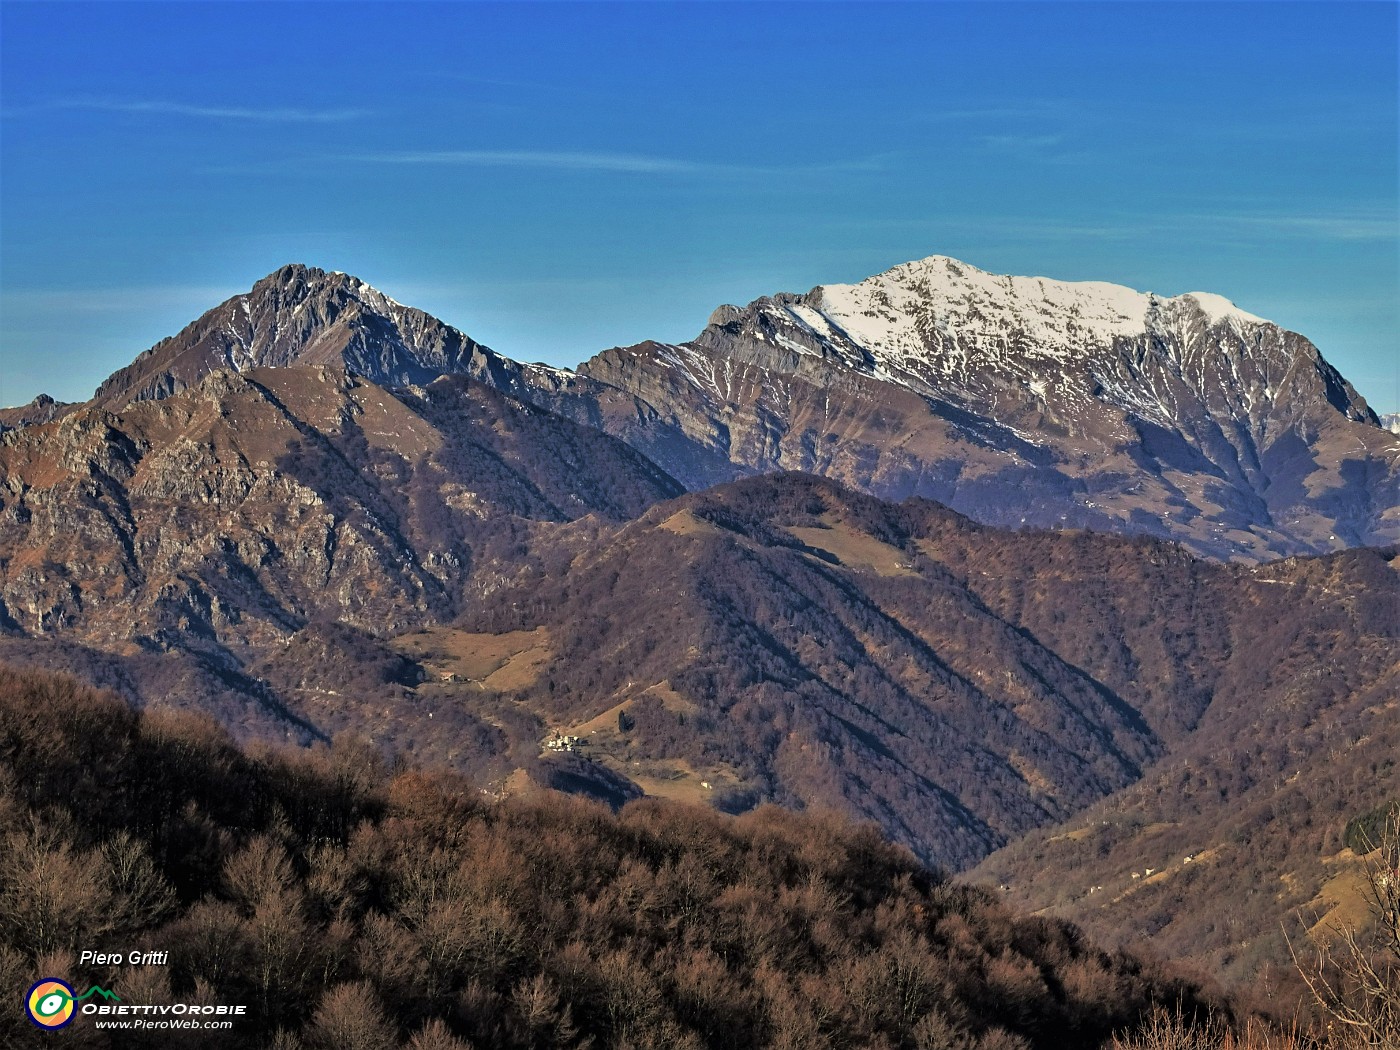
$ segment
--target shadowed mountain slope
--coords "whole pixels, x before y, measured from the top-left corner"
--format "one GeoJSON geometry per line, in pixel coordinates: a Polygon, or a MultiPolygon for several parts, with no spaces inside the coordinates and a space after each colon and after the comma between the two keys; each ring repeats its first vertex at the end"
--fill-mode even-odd
{"type": "Polygon", "coordinates": [[[1400,794],[1400,562],[1394,548],[1272,563],[1251,572],[1243,610],[1227,612],[1230,659],[1211,683],[1214,696],[1194,731],[1140,781],[1062,826],[1040,830],[986,859],[971,876],[1007,886],[1016,905],[1072,919],[1115,943],[1147,944],[1169,958],[1186,958],[1228,979],[1244,982],[1290,977],[1285,933],[1298,940],[1302,927],[1338,919],[1332,910],[1347,899],[1350,856],[1342,837],[1349,821],[1400,794]]]}
{"type": "MultiPolygon", "coordinates": [[[[1112,940],[1156,936],[1164,952],[1194,954],[1238,977],[1280,957],[1271,929],[1292,905],[1316,898],[1339,820],[1366,809],[1395,777],[1393,719],[1400,587],[1391,550],[1359,550],[1250,567],[1211,564],[1163,541],[1064,531],[1012,533],[979,525],[926,500],[892,505],[814,477],[760,477],[657,503],[663,482],[591,498],[603,511],[569,519],[563,494],[579,491],[580,470],[488,473],[481,464],[512,460],[506,437],[538,416],[565,437],[575,428],[472,382],[452,379],[396,396],[341,374],[295,387],[358,425],[320,430],[329,448],[373,447],[393,411],[397,445],[416,432],[429,448],[413,463],[363,454],[386,488],[355,488],[317,457],[315,470],[278,470],[332,506],[265,545],[265,507],[231,503],[207,541],[178,510],[201,497],[145,503],[155,451],[94,473],[94,446],[74,447],[70,475],[23,460],[28,486],[7,520],[48,543],[4,564],[12,618],[48,583],[65,601],[0,643],[0,655],[29,666],[70,667],[147,705],[207,706],[245,737],[314,739],[348,728],[403,756],[472,771],[498,796],[552,783],[618,803],[641,792],[741,811],[770,800],[796,809],[829,808],[871,820],[926,861],[963,869],[1005,846],[979,869],[1030,907],[1063,909],[1112,940]],[[87,506],[86,529],[112,528],[122,492],[131,513],[128,560],[84,558],[45,529],[45,486],[87,506]],[[1130,897],[1129,871],[1163,857],[1223,847],[1229,863],[1197,866],[1176,886],[1146,882],[1130,897]],[[451,423],[495,436],[450,442],[474,465],[470,492],[494,491],[493,514],[451,485],[468,483],[430,435],[452,435],[451,423]],[[1249,896],[1272,865],[1295,861],[1298,842],[1320,861],[1290,868],[1286,893],[1249,896]],[[1089,887],[1120,883],[1112,897],[1087,899],[1089,887]],[[422,544],[455,534],[460,551],[422,544]],[[456,531],[427,526],[429,506],[456,531]]],[[[106,419],[137,448],[161,414],[183,421],[198,399],[188,393],[106,419]]],[[[232,431],[223,463],[258,455],[232,431]]],[[[82,428],[81,415],[47,426],[82,428]]],[[[266,374],[292,384],[297,369],[266,374]]]]}
{"type": "Polygon", "coordinates": [[[1009,533],[988,529],[922,500],[893,506],[807,476],[752,479],[656,506],[632,524],[598,530],[585,522],[559,530],[533,549],[531,567],[492,600],[474,603],[459,623],[475,636],[544,631],[550,644],[527,680],[486,690],[501,699],[525,704],[562,732],[592,731],[599,759],[663,792],[678,779],[707,782],[722,807],[771,798],[794,805],[832,804],[875,820],[925,858],[960,867],[984,849],[1118,790],[1185,746],[1210,747],[1204,727],[1228,711],[1290,708],[1287,698],[1326,647],[1347,638],[1355,657],[1333,669],[1329,696],[1354,698],[1380,681],[1396,651],[1383,615],[1397,598],[1394,575],[1380,555],[1366,551],[1250,569],[1202,562],[1166,543],[1079,533],[1009,533]],[[1323,583],[1331,571],[1362,575],[1367,596],[1323,583]]]}

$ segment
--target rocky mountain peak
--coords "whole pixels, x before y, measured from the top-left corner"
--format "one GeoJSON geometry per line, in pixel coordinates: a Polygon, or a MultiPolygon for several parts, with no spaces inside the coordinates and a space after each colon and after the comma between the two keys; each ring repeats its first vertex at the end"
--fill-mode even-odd
{"type": "Polygon", "coordinates": [[[1044,277],[995,274],[946,256],[936,255],[899,265],[857,283],[823,285],[802,296],[776,296],[760,301],[770,311],[785,312],[790,321],[829,341],[858,343],[890,369],[907,370],[928,366],[949,373],[980,362],[966,352],[980,343],[981,357],[1019,354],[1060,362],[1099,354],[1117,341],[1193,323],[1209,328],[1221,324],[1251,326],[1272,324],[1237,307],[1222,296],[1198,291],[1168,298],[1106,282],[1057,280],[1044,277]]]}
{"type": "Polygon", "coordinates": [[[292,263],[284,266],[255,283],[249,293],[236,297],[236,301],[254,304],[261,302],[271,303],[277,307],[295,309],[305,303],[334,301],[342,303],[356,303],[362,308],[386,316],[410,309],[359,278],[341,271],[328,271],[298,263],[292,263]]]}
{"type": "Polygon", "coordinates": [[[899,265],[857,283],[822,285],[803,295],[782,293],[757,299],[744,308],[720,306],[695,344],[740,361],[768,351],[798,373],[809,370],[800,358],[817,358],[926,395],[974,402],[1018,386],[1039,399],[1046,389],[1059,388],[1064,416],[1082,415],[1104,400],[1129,415],[1165,425],[1200,412],[1244,417],[1260,427],[1280,403],[1292,414],[1304,403],[1324,402],[1356,421],[1375,422],[1363,399],[1332,369],[1309,341],[1239,307],[1216,293],[1191,292],[1169,297],[1110,283],[995,274],[946,256],[936,255],[899,265]]]}
{"type": "Polygon", "coordinates": [[[928,496],[985,522],[1140,530],[1184,540],[1211,556],[1251,558],[1385,541],[1397,534],[1392,487],[1400,453],[1364,400],[1305,337],[1249,312],[1219,294],[1197,291],[1169,296],[1110,283],[995,274],[947,256],[933,254],[859,281],[761,297],[743,307],[721,306],[695,340],[677,345],[647,344],[605,352],[579,367],[580,374],[638,399],[643,407],[620,418],[615,430],[695,488],[724,474],[795,470],[822,474],[884,497],[928,496]]]}
{"type": "Polygon", "coordinates": [[[180,392],[217,369],[239,372],[266,366],[333,365],[388,386],[426,383],[446,373],[488,374],[504,386],[519,367],[423,311],[404,306],[355,276],[294,263],[282,267],[255,283],[250,290],[218,305],[173,337],[158,343],[100,385],[95,400],[112,407],[180,392]]]}
{"type": "Polygon", "coordinates": [[[62,416],[74,406],[70,403],[57,401],[46,393],[40,393],[29,404],[12,407],[0,408],[0,431],[17,427],[44,423],[62,416]]]}

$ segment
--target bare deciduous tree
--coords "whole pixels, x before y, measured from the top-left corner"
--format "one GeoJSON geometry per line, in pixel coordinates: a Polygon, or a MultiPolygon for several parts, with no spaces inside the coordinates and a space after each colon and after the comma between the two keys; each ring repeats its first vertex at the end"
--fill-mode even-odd
{"type": "Polygon", "coordinates": [[[152,861],[146,845],[123,829],[103,845],[102,853],[109,867],[109,874],[117,907],[117,917],[120,925],[128,929],[139,929],[153,925],[166,917],[173,909],[175,902],[173,892],[152,861]]]}
{"type": "Polygon", "coordinates": [[[471,1044],[453,1035],[444,1022],[440,1019],[432,1019],[411,1037],[407,1045],[408,1050],[472,1050],[471,1044]]]}
{"type": "Polygon", "coordinates": [[[1339,1050],[1395,1050],[1400,1047],[1400,803],[1392,803],[1382,820],[1377,843],[1366,839],[1362,847],[1363,892],[1368,906],[1368,920],[1362,927],[1340,924],[1329,927],[1329,936],[1318,937],[1310,958],[1304,958],[1299,949],[1289,942],[1295,964],[1327,1022],[1331,1045],[1339,1050]]]}
{"type": "Polygon", "coordinates": [[[26,829],[9,834],[0,845],[0,929],[11,943],[33,955],[40,955],[106,934],[114,926],[111,894],[103,859],[99,852],[77,850],[71,847],[72,829],[35,817],[26,829]]]}
{"type": "Polygon", "coordinates": [[[339,985],[326,994],[317,1010],[309,1032],[310,1045],[327,1050],[381,1050],[398,1044],[393,1027],[386,1018],[371,986],[366,981],[339,985]]]}

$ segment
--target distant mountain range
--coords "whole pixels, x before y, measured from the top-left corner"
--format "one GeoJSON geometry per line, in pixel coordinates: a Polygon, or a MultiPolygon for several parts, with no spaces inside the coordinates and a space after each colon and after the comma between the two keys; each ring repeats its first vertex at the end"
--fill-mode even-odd
{"type": "MultiPolygon", "coordinates": [[[[1371,763],[1378,721],[1393,702],[1400,603],[1400,443],[1309,342],[1203,292],[1166,299],[1110,285],[1001,277],[937,256],[866,280],[719,309],[695,341],[611,349],[573,370],[518,363],[347,275],[288,265],[141,355],[79,406],[39,399],[0,418],[0,660],[74,671],[143,705],[209,709],[243,738],[325,739],[347,729],[412,760],[461,768],[497,794],[550,784],[617,802],[648,792],[743,811],[764,800],[867,817],[930,863],[980,870],[1035,907],[1077,908],[1087,922],[1125,913],[1076,898],[1148,853],[1146,830],[1113,814],[1160,812],[1175,851],[1201,849],[1274,799],[1325,797],[1328,820],[1400,791],[1393,762],[1321,792],[1288,787],[1346,755],[1371,763]],[[1049,897],[1028,876],[1040,865],[1056,873],[1049,897]],[[1102,847],[1090,862],[1075,844],[1089,836],[1102,847]]],[[[1175,903],[1155,926],[1178,953],[1216,913],[1175,903]]],[[[1276,913],[1204,940],[1220,964],[1276,913]]],[[[1274,816],[1303,835],[1307,805],[1274,816]]]]}
{"type": "MultiPolygon", "coordinates": [[[[830,285],[719,308],[696,340],[676,346],[651,342],[605,351],[573,371],[513,362],[421,311],[405,307],[351,276],[295,265],[282,268],[144,353],[98,387],[95,404],[109,410],[182,391],[213,370],[331,363],[386,387],[425,383],[444,373],[463,374],[628,442],[691,490],[749,474],[791,469],[820,474],[883,498],[930,497],[985,523],[1143,533],[1176,540],[1209,557],[1255,560],[1400,540],[1400,442],[1309,341],[1205,292],[1165,298],[1113,285],[994,275],[936,255],[850,285],[830,285]]],[[[73,407],[36,402],[0,422],[41,422],[73,407]]]]}

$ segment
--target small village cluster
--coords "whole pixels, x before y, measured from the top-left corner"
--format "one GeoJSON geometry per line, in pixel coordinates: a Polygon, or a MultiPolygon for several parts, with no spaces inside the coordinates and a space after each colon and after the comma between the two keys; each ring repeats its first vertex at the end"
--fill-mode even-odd
{"type": "Polygon", "coordinates": [[[585,738],[572,735],[555,733],[543,743],[545,748],[552,751],[563,751],[572,752],[588,743],[585,738]]]}

